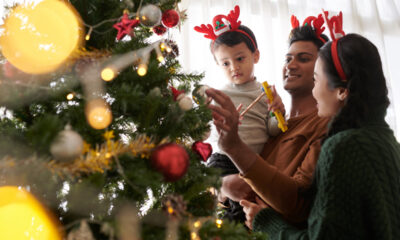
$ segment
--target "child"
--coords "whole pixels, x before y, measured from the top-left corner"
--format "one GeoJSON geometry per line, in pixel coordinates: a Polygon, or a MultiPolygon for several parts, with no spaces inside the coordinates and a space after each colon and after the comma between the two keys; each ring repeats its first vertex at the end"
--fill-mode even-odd
{"type": "MultiPolygon", "coordinates": [[[[221,15],[214,17],[213,22],[214,28],[209,23],[207,26],[195,27],[195,30],[202,33],[206,33],[205,37],[213,40],[211,43],[210,48],[216,62],[221,68],[229,82],[221,90],[228,95],[236,106],[242,105],[244,107],[250,105],[262,92],[262,85],[256,81],[254,74],[254,66],[259,60],[260,54],[254,34],[248,27],[241,25],[238,20],[240,9],[236,5],[234,10],[230,12],[227,16],[221,15]]],[[[282,102],[279,96],[275,95],[275,99],[269,108],[266,96],[255,104],[242,118],[239,128],[239,136],[254,152],[259,153],[263,148],[270,135],[277,135],[280,131],[277,125],[276,119],[270,117],[269,110],[279,108],[284,111],[282,102]]],[[[208,161],[208,165],[213,167],[222,168],[222,177],[232,174],[239,174],[238,170],[229,158],[224,152],[220,151],[219,153],[214,153],[208,161]]],[[[245,217],[241,207],[237,202],[229,199],[223,203],[229,203],[226,216],[232,220],[238,220],[244,223],[245,217]]],[[[246,198],[254,201],[255,194],[249,186],[246,198]]]]}

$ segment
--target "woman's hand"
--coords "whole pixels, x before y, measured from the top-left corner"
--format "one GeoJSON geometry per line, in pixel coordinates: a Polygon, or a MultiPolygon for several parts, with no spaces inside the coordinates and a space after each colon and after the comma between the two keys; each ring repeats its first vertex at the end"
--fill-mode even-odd
{"type": "Polygon", "coordinates": [[[246,215],[246,219],[245,223],[248,228],[249,226],[249,229],[253,229],[252,224],[254,218],[258,212],[267,207],[267,205],[258,197],[256,197],[256,203],[251,202],[246,200],[242,200],[241,199],[240,204],[243,208],[243,210],[246,215]]]}
{"type": "Polygon", "coordinates": [[[283,114],[281,115],[285,116],[285,107],[283,103],[281,98],[277,92],[275,86],[273,85],[271,85],[271,91],[273,96],[273,100],[271,103],[268,98],[268,110],[272,112],[278,110],[283,114]]]}
{"type": "Polygon", "coordinates": [[[239,145],[241,141],[238,132],[238,126],[240,122],[239,117],[239,113],[230,98],[222,92],[215,89],[211,88],[206,91],[207,95],[220,105],[219,106],[210,104],[209,107],[212,111],[213,121],[220,136],[218,143],[220,148],[225,152],[229,153],[231,149],[235,149],[239,145]]]}

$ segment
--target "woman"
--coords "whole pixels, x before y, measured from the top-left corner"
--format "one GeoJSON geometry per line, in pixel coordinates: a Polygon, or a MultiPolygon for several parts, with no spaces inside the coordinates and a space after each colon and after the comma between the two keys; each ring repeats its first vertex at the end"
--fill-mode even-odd
{"type": "MultiPolygon", "coordinates": [[[[300,230],[291,226],[278,214],[270,208],[265,208],[256,215],[253,224],[253,229],[267,232],[271,239],[400,239],[400,146],[384,119],[389,102],[387,95],[388,93],[378,50],[368,39],[356,34],[349,34],[337,40],[337,54],[339,61],[332,58],[331,42],[321,48],[315,68],[315,84],[313,93],[318,105],[318,115],[332,117],[328,135],[323,144],[316,169],[314,184],[315,196],[308,222],[308,228],[300,230]]],[[[216,107],[212,106],[217,123],[224,133],[220,144],[228,149],[235,145],[228,139],[234,135],[233,125],[227,125],[234,121],[234,117],[225,117],[216,107]]],[[[211,93],[216,100],[216,95],[211,93]]],[[[246,208],[246,212],[252,209],[246,208]]]]}

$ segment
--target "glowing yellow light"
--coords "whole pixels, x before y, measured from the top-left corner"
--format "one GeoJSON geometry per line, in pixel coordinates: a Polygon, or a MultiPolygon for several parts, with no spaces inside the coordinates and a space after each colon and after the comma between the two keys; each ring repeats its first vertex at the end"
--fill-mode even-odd
{"type": "Polygon", "coordinates": [[[146,16],[143,15],[142,18],[143,21],[146,21],[147,17],[146,19],[146,16]]]}
{"type": "Polygon", "coordinates": [[[169,54],[172,50],[172,48],[168,46],[166,46],[166,50],[169,54]]]}
{"type": "Polygon", "coordinates": [[[57,231],[58,225],[53,218],[53,217],[49,215],[39,202],[28,192],[22,189],[18,189],[18,187],[9,186],[0,187],[0,239],[27,240],[25,239],[57,240],[61,240],[61,234],[57,231]]]}
{"type": "Polygon", "coordinates": [[[66,96],[67,100],[72,100],[74,98],[74,94],[72,93],[70,93],[66,96]]]}
{"type": "Polygon", "coordinates": [[[192,240],[196,240],[197,238],[197,234],[195,232],[191,232],[191,238],[192,240]]]}
{"type": "Polygon", "coordinates": [[[224,222],[220,219],[216,219],[216,224],[218,228],[222,228],[221,227],[223,223],[224,222]]]}
{"type": "Polygon", "coordinates": [[[0,44],[2,53],[12,65],[24,72],[32,74],[42,74],[52,72],[64,65],[74,51],[78,49],[83,39],[80,17],[67,1],[42,0],[37,5],[26,3],[19,5],[13,9],[5,20],[3,25],[4,31],[0,38],[0,44]]]}
{"type": "Polygon", "coordinates": [[[159,62],[163,62],[164,61],[164,57],[161,55],[157,57],[157,58],[159,62]]]}
{"type": "Polygon", "coordinates": [[[89,124],[89,125],[95,129],[103,129],[109,126],[109,125],[112,121],[112,115],[108,105],[104,100],[100,99],[95,99],[97,100],[91,100],[91,101],[87,103],[85,111],[86,113],[86,117],[89,124]]]}
{"type": "Polygon", "coordinates": [[[112,156],[111,153],[106,153],[105,157],[108,158],[110,158],[112,156]]]}
{"type": "Polygon", "coordinates": [[[143,76],[147,74],[147,65],[145,64],[139,64],[138,67],[137,72],[139,76],[143,76]]]}
{"type": "Polygon", "coordinates": [[[169,214],[173,214],[174,213],[174,209],[172,207],[168,207],[168,212],[169,214]]]}
{"type": "Polygon", "coordinates": [[[93,27],[90,27],[88,32],[85,37],[86,42],[87,41],[90,40],[90,37],[93,30],[93,27]]]}
{"type": "Polygon", "coordinates": [[[105,81],[110,81],[115,78],[115,72],[112,68],[106,67],[108,68],[104,68],[101,72],[101,78],[105,81]]]}
{"type": "Polygon", "coordinates": [[[165,50],[166,46],[166,44],[162,42],[160,45],[160,48],[163,52],[165,50]]]}
{"type": "Polygon", "coordinates": [[[199,228],[201,226],[201,222],[200,221],[196,221],[193,225],[195,228],[199,228]]]}

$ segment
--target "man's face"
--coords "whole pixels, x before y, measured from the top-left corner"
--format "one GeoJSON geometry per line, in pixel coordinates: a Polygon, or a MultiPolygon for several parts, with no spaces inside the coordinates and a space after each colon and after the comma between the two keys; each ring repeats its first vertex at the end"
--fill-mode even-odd
{"type": "Polygon", "coordinates": [[[289,47],[284,66],[283,71],[283,86],[285,90],[292,94],[293,93],[311,94],[314,85],[313,80],[314,66],[318,56],[318,50],[314,43],[307,41],[296,41],[289,47]]]}

